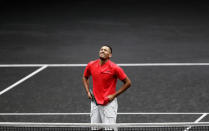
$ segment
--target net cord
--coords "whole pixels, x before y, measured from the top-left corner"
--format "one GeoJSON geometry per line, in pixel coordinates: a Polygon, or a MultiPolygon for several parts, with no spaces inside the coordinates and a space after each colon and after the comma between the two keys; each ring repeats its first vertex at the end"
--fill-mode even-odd
{"type": "Polygon", "coordinates": [[[123,123],[109,124],[101,123],[103,124],[95,123],[48,123],[30,122],[0,122],[0,126],[17,127],[98,127],[105,128],[105,127],[109,128],[132,127],[182,127],[205,126],[209,126],[209,122],[201,122],[197,123],[191,122],[181,122],[163,123],[123,123]]]}

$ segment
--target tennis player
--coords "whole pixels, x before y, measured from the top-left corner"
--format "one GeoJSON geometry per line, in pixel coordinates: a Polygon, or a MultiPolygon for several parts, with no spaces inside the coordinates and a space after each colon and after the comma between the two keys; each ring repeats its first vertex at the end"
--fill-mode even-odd
{"type": "Polygon", "coordinates": [[[117,97],[132,85],[130,80],[124,72],[123,69],[111,61],[110,59],[112,56],[112,49],[109,45],[105,45],[103,46],[102,46],[99,52],[99,59],[89,62],[84,71],[83,78],[83,83],[89,99],[91,99],[91,114],[90,112],[91,123],[105,123],[112,124],[116,123],[117,111],[118,108],[117,97]],[[116,92],[116,87],[117,79],[120,79],[123,83],[122,87],[118,90],[116,92]],[[92,76],[93,84],[93,89],[92,93],[89,87],[89,77],[92,76]]]}

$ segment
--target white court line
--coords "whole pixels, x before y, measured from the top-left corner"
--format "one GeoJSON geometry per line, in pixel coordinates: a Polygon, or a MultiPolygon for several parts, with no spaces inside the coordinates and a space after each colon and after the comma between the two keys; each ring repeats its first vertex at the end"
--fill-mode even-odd
{"type": "Polygon", "coordinates": [[[208,115],[209,114],[205,113],[201,116],[196,120],[195,119],[195,123],[197,123],[202,120],[202,119],[208,115]]]}
{"type": "MultiPolygon", "coordinates": [[[[156,113],[152,112],[134,112],[136,113],[132,112],[134,113],[126,112],[120,112],[116,114],[121,115],[193,115],[208,114],[206,113],[200,113],[192,112],[194,113],[190,112],[164,112],[166,113],[162,112],[154,112],[156,113]]],[[[46,115],[90,115],[90,113],[0,113],[0,116],[9,115],[7,116],[18,115],[24,115],[22,116],[26,115],[24,116],[31,115],[35,115],[39,116],[46,115]]]]}
{"type": "Polygon", "coordinates": [[[0,122],[0,126],[20,127],[54,127],[88,127],[96,126],[97,127],[174,127],[191,126],[208,126],[209,124],[209,122],[202,122],[198,123],[190,122],[177,122],[159,123],[117,123],[113,124],[105,123],[55,123],[49,122],[51,123],[45,122],[0,122]]]}
{"type": "Polygon", "coordinates": [[[45,65],[43,66],[30,74],[27,76],[18,81],[5,89],[0,92],[0,96],[1,95],[5,93],[10,90],[16,86],[20,84],[31,77],[35,75],[46,68],[48,67],[45,65]]]}
{"type": "MultiPolygon", "coordinates": [[[[123,63],[120,63],[116,65],[123,66],[146,66],[144,67],[149,66],[209,66],[209,63],[125,63],[127,64],[123,63]]],[[[41,67],[47,65],[45,66],[52,67],[84,67],[88,64],[0,64],[0,67],[41,67]]]]}
{"type": "Polygon", "coordinates": [[[41,67],[47,65],[45,66],[52,67],[83,67],[87,65],[88,64],[1,64],[0,67],[41,67]]]}
{"type": "Polygon", "coordinates": [[[196,115],[203,114],[205,113],[197,112],[122,112],[117,114],[126,115],[184,115],[182,114],[189,115],[196,115]]]}
{"type": "MultiPolygon", "coordinates": [[[[196,119],[194,123],[199,123],[202,119],[208,115],[208,113],[206,113],[202,114],[198,119],[196,119]]],[[[187,127],[184,131],[188,131],[192,128],[191,127],[192,126],[187,127]]]]}

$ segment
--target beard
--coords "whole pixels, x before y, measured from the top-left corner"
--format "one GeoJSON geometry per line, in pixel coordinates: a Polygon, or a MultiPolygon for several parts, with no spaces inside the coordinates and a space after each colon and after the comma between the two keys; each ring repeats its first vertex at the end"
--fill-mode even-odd
{"type": "Polygon", "coordinates": [[[105,60],[106,59],[105,54],[100,54],[99,56],[101,60],[105,60]]]}
{"type": "Polygon", "coordinates": [[[108,58],[101,57],[99,58],[103,61],[107,59],[108,58]]]}

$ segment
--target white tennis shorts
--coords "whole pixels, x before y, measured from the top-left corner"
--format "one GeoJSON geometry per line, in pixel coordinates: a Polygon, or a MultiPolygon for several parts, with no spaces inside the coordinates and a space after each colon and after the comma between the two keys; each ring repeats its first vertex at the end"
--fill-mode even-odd
{"type": "Polygon", "coordinates": [[[90,112],[91,123],[109,123],[113,124],[116,123],[117,114],[118,106],[117,98],[116,97],[113,101],[104,106],[100,105],[97,105],[93,102],[91,102],[91,114],[90,112]]]}

